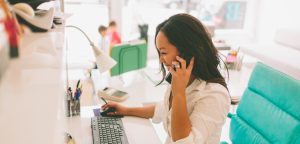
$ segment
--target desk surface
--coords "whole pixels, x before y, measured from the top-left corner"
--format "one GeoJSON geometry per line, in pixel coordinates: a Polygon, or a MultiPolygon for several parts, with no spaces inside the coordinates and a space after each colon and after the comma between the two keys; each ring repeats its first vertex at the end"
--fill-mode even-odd
{"type": "MultiPolygon", "coordinates": [[[[135,117],[131,117],[125,116],[127,117],[122,118],[123,126],[124,124],[124,129],[130,144],[157,144],[161,143],[161,142],[153,127],[151,123],[148,119],[139,118],[135,117]]],[[[92,106],[88,107],[82,107],[81,109],[81,113],[85,113],[86,114],[80,116],[70,117],[67,120],[67,128],[68,132],[72,135],[77,144],[92,144],[93,142],[92,138],[91,123],[91,117],[93,116],[92,111],[92,109],[96,108],[100,108],[97,106],[92,106]]]]}
{"type": "Polygon", "coordinates": [[[0,83],[0,144],[18,144],[23,143],[38,144],[42,143],[47,144],[60,143],[64,140],[61,133],[63,117],[64,114],[61,108],[63,103],[64,89],[64,51],[63,47],[64,43],[64,38],[63,31],[54,31],[55,32],[25,34],[23,38],[19,50],[19,58],[11,60],[10,65],[0,83]]]}
{"type": "MultiPolygon", "coordinates": [[[[138,71],[129,73],[121,77],[116,77],[110,78],[105,74],[101,74],[96,70],[92,72],[92,80],[88,78],[84,84],[83,82],[83,95],[81,99],[81,115],[67,118],[66,125],[67,132],[71,134],[77,144],[92,144],[91,117],[95,116],[93,115],[93,109],[98,108],[104,104],[101,100],[100,101],[91,88],[94,84],[96,90],[104,88],[106,86],[110,86],[118,89],[123,90],[129,93],[129,98],[121,104],[129,106],[142,106],[142,102],[150,102],[154,100],[160,100],[163,96],[166,86],[159,87],[155,87],[155,85],[149,81],[145,80],[141,74],[140,75],[138,71]],[[123,82],[126,81],[126,83],[123,82]]],[[[157,144],[162,143],[149,119],[144,119],[142,118],[125,116],[122,120],[127,137],[130,144],[157,144]]]]}

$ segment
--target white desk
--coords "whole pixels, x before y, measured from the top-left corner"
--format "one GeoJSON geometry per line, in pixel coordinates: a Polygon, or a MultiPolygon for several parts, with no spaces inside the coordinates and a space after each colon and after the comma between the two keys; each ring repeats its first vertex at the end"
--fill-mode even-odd
{"type": "Polygon", "coordinates": [[[247,87],[249,79],[251,75],[253,69],[245,66],[243,66],[240,71],[234,70],[229,70],[229,79],[225,74],[225,79],[227,83],[228,88],[231,96],[234,97],[240,97],[244,94],[243,93],[247,87]]]}
{"type": "MultiPolygon", "coordinates": [[[[231,96],[234,97],[241,97],[247,86],[253,69],[255,65],[255,64],[258,60],[257,58],[247,55],[246,55],[241,52],[239,54],[243,56],[242,66],[240,70],[236,70],[230,69],[228,71],[229,77],[228,77],[226,69],[221,69],[221,72],[224,77],[226,82],[231,96]]],[[[223,57],[222,55],[227,56],[228,50],[227,50],[218,51],[222,54],[220,58],[224,58],[223,57]]],[[[224,61],[226,60],[224,59],[223,59],[224,61]]]]}
{"type": "MultiPolygon", "coordinates": [[[[157,60],[152,61],[148,61],[148,67],[150,67],[150,72],[155,79],[150,80],[145,76],[140,73],[134,72],[130,72],[120,77],[115,77],[111,78],[101,75],[100,75],[98,71],[93,71],[93,78],[95,82],[95,89],[99,89],[103,88],[108,85],[109,86],[128,92],[130,96],[123,104],[126,105],[131,106],[143,103],[150,103],[159,101],[163,100],[164,94],[167,87],[165,84],[155,87],[154,81],[160,80],[160,76],[154,74],[158,72],[155,67],[158,66],[157,60]],[[122,80],[125,82],[124,84],[122,80]]],[[[94,96],[95,97],[82,98],[81,103],[86,107],[82,107],[81,112],[81,117],[71,117],[67,119],[67,130],[75,139],[78,144],[88,144],[92,143],[91,128],[91,119],[90,119],[93,115],[92,109],[101,107],[99,106],[103,104],[103,102],[94,96]]],[[[125,117],[123,120],[124,125],[126,134],[130,143],[156,144],[164,142],[166,134],[163,129],[156,127],[156,132],[153,127],[150,120],[133,117],[125,117]]],[[[228,83],[229,91],[232,96],[242,96],[243,93],[247,85],[252,69],[251,67],[243,66],[241,71],[229,70],[230,77],[228,83]]]]}
{"type": "Polygon", "coordinates": [[[63,127],[62,123],[64,114],[62,110],[64,91],[64,72],[65,68],[64,63],[64,53],[63,44],[64,40],[63,31],[58,32],[39,33],[24,35],[19,50],[19,58],[12,60],[8,69],[0,82],[0,144],[19,144],[23,143],[30,144],[38,144],[42,143],[47,144],[62,143],[63,139],[61,132],[63,127]]]}
{"type": "MultiPolygon", "coordinates": [[[[165,86],[155,87],[149,80],[145,80],[142,75],[136,72],[130,72],[123,77],[127,83],[123,84],[120,77],[109,78],[99,74],[97,70],[93,72],[93,80],[95,84],[96,89],[100,89],[108,85],[109,86],[128,92],[130,97],[125,101],[122,104],[129,106],[142,106],[142,102],[151,102],[154,100],[159,100],[163,97],[165,86]],[[129,82],[132,81],[132,83],[129,82]]],[[[95,96],[87,98],[81,98],[81,103],[86,106],[81,107],[81,115],[67,118],[66,124],[67,126],[67,130],[73,137],[77,144],[92,144],[91,118],[94,116],[93,109],[98,108],[104,103],[95,96]]],[[[127,137],[130,144],[157,144],[162,143],[157,134],[150,120],[136,117],[130,117],[126,116],[122,119],[123,123],[125,132],[127,137]]]]}
{"type": "MultiPolygon", "coordinates": [[[[151,123],[148,119],[139,118],[135,117],[131,117],[125,116],[127,117],[122,118],[122,120],[125,132],[127,137],[130,144],[157,144],[161,143],[158,136],[155,131],[151,123]]],[[[91,123],[91,118],[93,115],[91,115],[87,117],[81,116],[69,117],[67,120],[67,130],[72,136],[73,137],[77,144],[92,144],[93,142],[92,138],[91,123]]],[[[83,107],[81,113],[90,113],[92,114],[92,109],[99,107],[97,106],[93,106],[89,107],[83,107]]]]}

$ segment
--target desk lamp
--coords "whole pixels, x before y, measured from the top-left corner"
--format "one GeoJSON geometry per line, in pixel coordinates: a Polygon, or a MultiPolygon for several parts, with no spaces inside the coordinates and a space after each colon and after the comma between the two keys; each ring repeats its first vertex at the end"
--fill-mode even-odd
{"type": "MultiPolygon", "coordinates": [[[[78,27],[71,25],[67,25],[66,28],[73,28],[78,30],[86,37],[89,42],[91,47],[92,47],[94,55],[95,55],[97,68],[99,69],[100,73],[104,72],[110,69],[115,65],[116,65],[116,61],[109,56],[100,49],[95,46],[95,45],[90,39],[84,31],[78,27]]],[[[66,116],[71,116],[70,111],[71,111],[69,102],[71,102],[68,100],[70,95],[69,96],[69,92],[67,95],[67,102],[66,106],[67,106],[66,116]]],[[[68,81],[67,83],[67,88],[69,88],[68,81]]],[[[68,71],[67,73],[67,82],[68,80],[68,71]]],[[[68,91],[70,90],[67,91],[72,93],[72,91],[68,91]]],[[[78,83],[77,86],[78,88],[78,83]]]]}
{"type": "Polygon", "coordinates": [[[116,65],[116,61],[109,56],[99,48],[98,49],[95,45],[90,39],[85,32],[78,27],[72,25],[68,25],[65,27],[70,28],[74,28],[80,31],[81,32],[82,32],[89,42],[91,47],[92,47],[96,60],[96,62],[97,66],[100,71],[100,73],[104,72],[110,69],[115,65],[116,65]]]}

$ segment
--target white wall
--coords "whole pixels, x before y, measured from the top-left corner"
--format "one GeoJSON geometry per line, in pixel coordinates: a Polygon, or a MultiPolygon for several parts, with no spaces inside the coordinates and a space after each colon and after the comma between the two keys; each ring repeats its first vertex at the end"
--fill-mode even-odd
{"type": "Polygon", "coordinates": [[[255,38],[254,42],[249,45],[243,45],[242,48],[243,52],[247,54],[255,57],[261,60],[268,65],[285,73],[297,79],[300,79],[300,68],[299,63],[297,63],[300,56],[299,46],[300,18],[300,1],[296,0],[260,0],[257,5],[257,17],[255,21],[255,38]],[[275,42],[275,35],[277,30],[281,30],[281,33],[277,33],[276,40],[275,42]],[[284,31],[281,29],[286,29],[284,31]],[[292,29],[292,31],[288,30],[292,29]]]}
{"type": "MultiPolygon", "coordinates": [[[[107,26],[109,18],[108,17],[108,8],[106,5],[102,5],[97,3],[66,3],[65,6],[65,12],[73,15],[67,19],[67,25],[74,25],[80,27],[97,46],[99,37],[98,29],[99,25],[103,25],[107,26]]],[[[77,30],[73,29],[66,29],[66,38],[68,42],[69,52],[68,60],[69,64],[69,68],[89,68],[93,66],[92,62],[95,58],[91,48],[87,40],[82,33],[77,30]]]]}
{"type": "Polygon", "coordinates": [[[300,1],[298,0],[260,0],[258,3],[258,9],[256,23],[256,41],[260,43],[267,44],[271,43],[273,41],[275,32],[278,28],[289,28],[300,29],[300,1]]]}

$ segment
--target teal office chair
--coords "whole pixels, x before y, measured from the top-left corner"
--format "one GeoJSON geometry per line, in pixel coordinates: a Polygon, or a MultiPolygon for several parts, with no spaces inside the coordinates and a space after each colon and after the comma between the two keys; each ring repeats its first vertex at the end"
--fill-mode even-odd
{"type": "Polygon", "coordinates": [[[147,45],[145,41],[143,40],[136,43],[134,43],[118,45],[112,48],[111,55],[113,59],[117,61],[117,63],[111,70],[111,76],[116,76],[121,74],[127,72],[140,69],[146,67],[147,53],[147,45]]]}
{"type": "Polygon", "coordinates": [[[231,118],[230,129],[230,133],[229,133],[232,143],[237,144],[300,144],[300,81],[297,80],[262,63],[257,63],[252,74],[247,87],[239,103],[236,114],[227,114],[231,118]]]}

